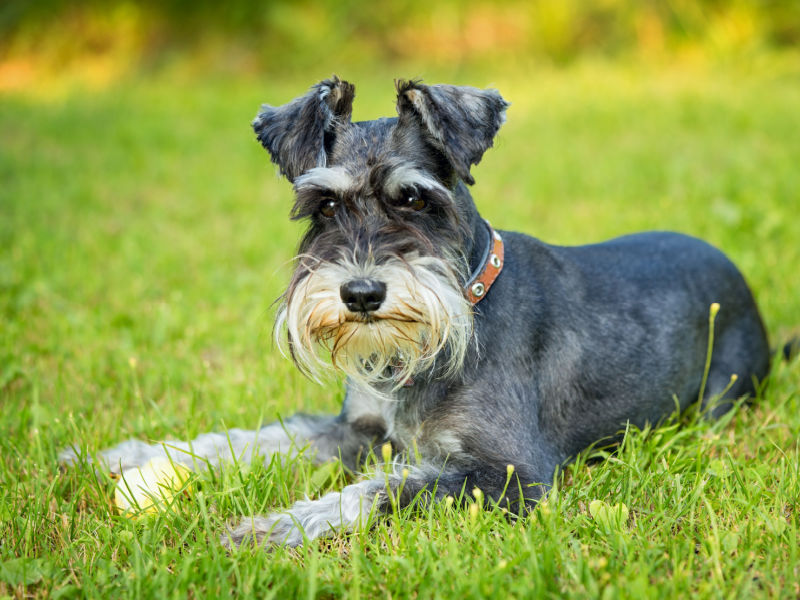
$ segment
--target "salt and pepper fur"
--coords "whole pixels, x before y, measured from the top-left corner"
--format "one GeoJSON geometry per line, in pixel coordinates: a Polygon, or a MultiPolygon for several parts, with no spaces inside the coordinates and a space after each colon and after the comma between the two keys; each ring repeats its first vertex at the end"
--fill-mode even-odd
{"type": "MultiPolygon", "coordinates": [[[[308,223],[278,319],[278,330],[297,366],[315,376],[332,367],[349,375],[345,401],[339,416],[298,415],[252,432],[237,430],[200,436],[192,442],[153,444],[129,441],[99,454],[99,460],[116,472],[164,455],[194,467],[294,451],[307,445],[317,462],[337,458],[356,471],[369,450],[390,442],[395,454],[390,475],[380,471],[341,490],[263,517],[248,517],[222,537],[225,544],[257,543],[296,546],[305,540],[362,527],[374,513],[386,512],[393,497],[403,506],[417,499],[435,499],[479,488],[485,500],[500,502],[514,513],[532,507],[545,493],[556,469],[592,443],[617,440],[627,425],[654,424],[698,400],[704,373],[710,304],[719,303],[712,358],[702,403],[714,417],[728,410],[736,399],[752,393],[768,371],[769,351],[761,318],[742,275],[722,253],[701,241],[677,233],[649,232],[582,247],[556,247],[522,234],[500,231],[506,248],[504,270],[478,305],[468,305],[463,287],[484,255],[491,236],[465,185],[474,183],[470,170],[492,144],[509,106],[497,91],[402,80],[396,84],[398,117],[351,123],[354,86],[334,76],[283,107],[264,106],[252,124],[259,140],[296,190],[292,217],[308,223]],[[386,299],[373,314],[351,313],[340,297],[339,286],[354,278],[377,280],[386,285],[386,299]],[[402,204],[406,196],[425,199],[424,209],[415,211],[402,204]],[[336,211],[326,217],[321,208],[332,201],[336,211]]],[[[76,454],[67,452],[61,459],[74,462],[76,454]]]]}

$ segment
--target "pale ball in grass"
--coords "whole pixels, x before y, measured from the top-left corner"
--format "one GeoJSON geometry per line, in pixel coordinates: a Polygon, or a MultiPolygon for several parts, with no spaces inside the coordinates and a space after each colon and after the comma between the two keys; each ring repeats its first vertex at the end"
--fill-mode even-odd
{"type": "Polygon", "coordinates": [[[127,516],[132,517],[145,513],[155,513],[172,505],[176,494],[183,493],[188,495],[190,488],[186,484],[190,475],[190,470],[180,463],[175,463],[166,458],[155,458],[140,467],[130,469],[123,472],[116,486],[114,497],[114,501],[120,512],[127,516]]]}

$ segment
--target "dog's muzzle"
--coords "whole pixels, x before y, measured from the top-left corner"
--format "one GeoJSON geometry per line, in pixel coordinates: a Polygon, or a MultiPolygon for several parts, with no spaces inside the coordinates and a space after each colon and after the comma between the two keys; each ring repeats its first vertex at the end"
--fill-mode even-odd
{"type": "Polygon", "coordinates": [[[332,366],[355,381],[369,386],[386,385],[397,387],[408,383],[412,376],[436,365],[437,373],[448,374],[461,368],[472,330],[472,308],[448,262],[436,257],[413,256],[380,264],[355,264],[348,261],[325,263],[303,270],[303,275],[287,293],[286,302],[277,318],[278,332],[285,324],[291,356],[301,369],[315,378],[332,366]]]}

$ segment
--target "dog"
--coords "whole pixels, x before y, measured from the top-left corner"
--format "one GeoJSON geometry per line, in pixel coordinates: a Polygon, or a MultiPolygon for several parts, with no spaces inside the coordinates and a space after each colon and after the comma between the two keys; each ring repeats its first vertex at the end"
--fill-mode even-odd
{"type": "MultiPolygon", "coordinates": [[[[280,107],[264,105],[253,123],[255,134],[296,193],[291,217],[308,223],[277,319],[277,333],[297,367],[315,379],[334,369],[347,375],[347,390],[340,415],[319,416],[299,414],[256,430],[205,434],[192,441],[149,444],[131,439],[97,457],[115,473],[163,456],[191,466],[311,450],[317,462],[338,458],[355,471],[371,451],[392,447],[392,466],[318,499],[298,502],[285,511],[246,519],[223,535],[223,543],[297,546],[308,540],[355,528],[396,501],[403,507],[422,497],[432,501],[480,488],[483,498],[521,514],[536,505],[552,483],[556,469],[596,442],[618,440],[627,423],[644,428],[698,401],[711,417],[719,417],[743,396],[752,396],[769,371],[770,352],[762,319],[741,272],[718,250],[702,241],[678,233],[648,232],[581,247],[557,247],[519,233],[495,230],[480,215],[467,187],[475,182],[471,170],[493,144],[509,105],[496,90],[396,81],[397,117],[352,123],[353,85],[334,76],[313,86],[308,93],[280,107]],[[714,348],[706,365],[710,337],[714,348]]],[[[74,451],[61,459],[75,461],[74,451]]]]}

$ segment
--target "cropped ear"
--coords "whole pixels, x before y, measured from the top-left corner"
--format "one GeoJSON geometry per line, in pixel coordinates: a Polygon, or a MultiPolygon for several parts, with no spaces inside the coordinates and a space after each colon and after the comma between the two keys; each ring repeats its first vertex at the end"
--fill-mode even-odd
{"type": "Polygon", "coordinates": [[[474,184],[474,179],[470,173],[470,166],[479,163],[485,151],[492,146],[494,137],[505,120],[505,110],[509,105],[496,90],[490,89],[485,90],[464,86],[438,85],[428,86],[413,80],[400,80],[396,82],[397,95],[397,109],[401,126],[409,126],[416,123],[428,132],[431,143],[445,155],[459,177],[468,184],[474,184]]]}
{"type": "Polygon", "coordinates": [[[351,84],[334,76],[313,86],[308,93],[283,106],[275,107],[264,104],[252,124],[257,137],[270,154],[273,161],[290,182],[310,168],[325,166],[328,152],[332,146],[338,129],[350,123],[355,87],[351,84]]]}

